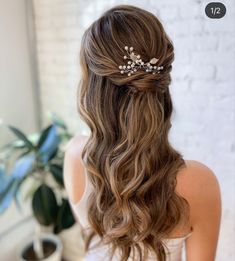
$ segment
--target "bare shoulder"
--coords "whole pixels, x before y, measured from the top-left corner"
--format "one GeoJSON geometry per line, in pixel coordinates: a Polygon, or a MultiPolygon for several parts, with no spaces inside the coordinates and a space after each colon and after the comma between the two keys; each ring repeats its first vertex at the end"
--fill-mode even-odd
{"type": "Polygon", "coordinates": [[[78,155],[80,155],[83,148],[86,142],[87,142],[88,136],[82,135],[77,135],[73,137],[72,137],[68,142],[65,149],[65,154],[66,154],[73,157],[78,157],[78,155]]]}
{"type": "Polygon", "coordinates": [[[67,191],[68,195],[72,202],[77,202],[80,198],[83,192],[84,188],[85,179],[84,178],[83,171],[84,169],[81,156],[85,143],[87,142],[88,136],[81,135],[77,135],[73,137],[72,137],[67,144],[65,150],[64,160],[63,175],[65,187],[67,191]]]}
{"type": "Polygon", "coordinates": [[[214,213],[218,213],[218,219],[219,219],[221,204],[220,192],[220,188],[218,180],[215,173],[211,168],[204,164],[198,161],[194,160],[185,160],[187,166],[178,173],[176,191],[184,197],[188,202],[191,208],[190,213],[191,223],[195,224],[202,218],[207,218],[211,215],[210,211],[213,211],[214,213]]]}
{"type": "Polygon", "coordinates": [[[181,170],[178,174],[177,179],[177,190],[183,194],[184,194],[192,200],[196,200],[195,195],[197,195],[197,198],[200,198],[200,195],[204,197],[206,193],[207,195],[218,194],[220,189],[218,180],[214,172],[211,168],[204,164],[198,161],[194,160],[185,160],[186,164],[186,167],[181,170]]]}
{"type": "Polygon", "coordinates": [[[192,160],[186,160],[186,167],[178,173],[176,191],[188,201],[190,208],[190,221],[193,231],[192,235],[187,239],[186,246],[187,260],[192,261],[202,260],[203,261],[215,260],[216,250],[220,227],[221,213],[221,198],[219,182],[213,170],[204,164],[200,162],[192,160]]]}

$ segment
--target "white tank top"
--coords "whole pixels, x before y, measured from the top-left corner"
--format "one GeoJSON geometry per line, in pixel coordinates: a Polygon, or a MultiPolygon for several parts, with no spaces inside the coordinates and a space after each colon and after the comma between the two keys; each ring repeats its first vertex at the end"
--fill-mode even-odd
{"type": "MultiPolygon", "coordinates": [[[[80,200],[76,203],[70,202],[74,212],[76,215],[81,225],[85,230],[89,231],[90,227],[87,216],[87,203],[88,197],[92,191],[92,185],[87,177],[86,170],[85,173],[85,189],[83,194],[80,200]]],[[[165,239],[164,241],[167,246],[166,253],[167,251],[167,261],[182,261],[182,254],[184,250],[185,244],[184,246],[185,240],[193,233],[191,232],[184,236],[185,237],[169,238],[165,239]]],[[[108,254],[109,249],[107,245],[100,245],[92,249],[87,252],[85,256],[84,261],[121,261],[116,253],[112,260],[108,259],[108,254]]],[[[95,236],[92,241],[90,246],[94,246],[95,243],[99,242],[98,237],[99,236],[95,236]]],[[[148,261],[158,261],[153,256],[149,256],[148,261]]],[[[129,256],[128,261],[135,260],[129,256]]],[[[185,258],[183,255],[183,260],[185,258]]]]}

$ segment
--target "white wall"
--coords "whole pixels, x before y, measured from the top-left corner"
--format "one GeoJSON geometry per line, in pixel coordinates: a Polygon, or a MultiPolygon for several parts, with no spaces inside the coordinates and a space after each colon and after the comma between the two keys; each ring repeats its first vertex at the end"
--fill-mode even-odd
{"type": "Polygon", "coordinates": [[[221,186],[223,205],[223,212],[221,232],[218,248],[217,261],[223,261],[235,259],[235,250],[233,246],[235,239],[235,197],[234,193],[235,181],[235,119],[234,115],[235,93],[235,27],[235,1],[223,1],[227,7],[227,15],[220,20],[210,19],[205,16],[204,8],[208,1],[194,0],[166,0],[162,1],[150,0],[121,1],[115,0],[110,1],[90,0],[70,0],[66,1],[60,0],[34,0],[36,19],[37,43],[44,121],[46,121],[45,112],[49,109],[59,113],[69,124],[74,131],[81,133],[86,130],[85,125],[79,120],[76,110],[76,89],[79,78],[78,55],[80,41],[84,29],[106,9],[114,5],[124,3],[134,4],[147,9],[158,15],[175,44],[175,51],[176,57],[173,70],[173,79],[171,90],[175,107],[171,137],[173,144],[184,154],[185,158],[199,160],[213,169],[219,180],[221,186]]]}
{"type": "MultiPolygon", "coordinates": [[[[3,119],[4,124],[10,124],[18,127],[22,129],[28,134],[32,132],[36,131],[36,122],[33,97],[33,81],[31,71],[27,31],[25,4],[25,0],[0,0],[0,119],[3,119]]],[[[5,231],[18,221],[22,219],[29,211],[26,208],[22,215],[19,213],[14,204],[12,204],[10,208],[2,215],[0,217],[0,246],[2,232],[5,231]]],[[[5,128],[0,128],[0,147],[14,138],[14,136],[5,128]]]]}
{"type": "MultiPolygon", "coordinates": [[[[0,80],[0,118],[6,123],[18,126],[27,132],[35,131],[35,112],[34,112],[32,80],[30,64],[29,49],[27,35],[25,4],[25,0],[7,0],[9,1],[0,0],[0,80]]],[[[10,135],[4,130],[0,128],[0,133],[1,137],[0,142],[0,146],[6,143],[12,135],[10,135]]]]}

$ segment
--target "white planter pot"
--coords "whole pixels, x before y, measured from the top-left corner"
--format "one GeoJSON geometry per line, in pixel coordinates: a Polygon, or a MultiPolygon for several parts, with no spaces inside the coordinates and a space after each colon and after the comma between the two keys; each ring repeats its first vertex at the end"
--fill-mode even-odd
{"type": "MultiPolygon", "coordinates": [[[[47,257],[43,259],[40,259],[40,261],[61,261],[62,257],[62,251],[63,249],[61,241],[57,235],[51,234],[47,233],[49,234],[44,234],[40,235],[40,239],[43,241],[51,242],[54,246],[55,244],[55,249],[53,253],[47,257]]],[[[32,246],[33,240],[31,239],[27,241],[26,241],[23,246],[22,245],[18,253],[18,260],[21,261],[29,261],[29,260],[24,258],[23,255],[24,252],[32,246]]]]}

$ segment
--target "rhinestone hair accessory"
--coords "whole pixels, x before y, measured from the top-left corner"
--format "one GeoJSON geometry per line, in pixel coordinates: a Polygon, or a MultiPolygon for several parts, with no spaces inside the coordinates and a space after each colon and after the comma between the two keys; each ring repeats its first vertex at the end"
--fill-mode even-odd
{"type": "Polygon", "coordinates": [[[135,72],[140,69],[144,69],[147,72],[152,72],[152,74],[160,73],[160,72],[163,68],[163,66],[158,66],[156,65],[159,60],[160,59],[155,58],[151,58],[150,61],[146,62],[142,61],[141,57],[140,55],[135,53],[133,47],[131,47],[125,46],[124,50],[125,49],[127,53],[127,55],[124,55],[123,59],[128,60],[126,65],[119,65],[120,73],[123,74],[127,73],[128,77],[129,76],[135,72]]]}

